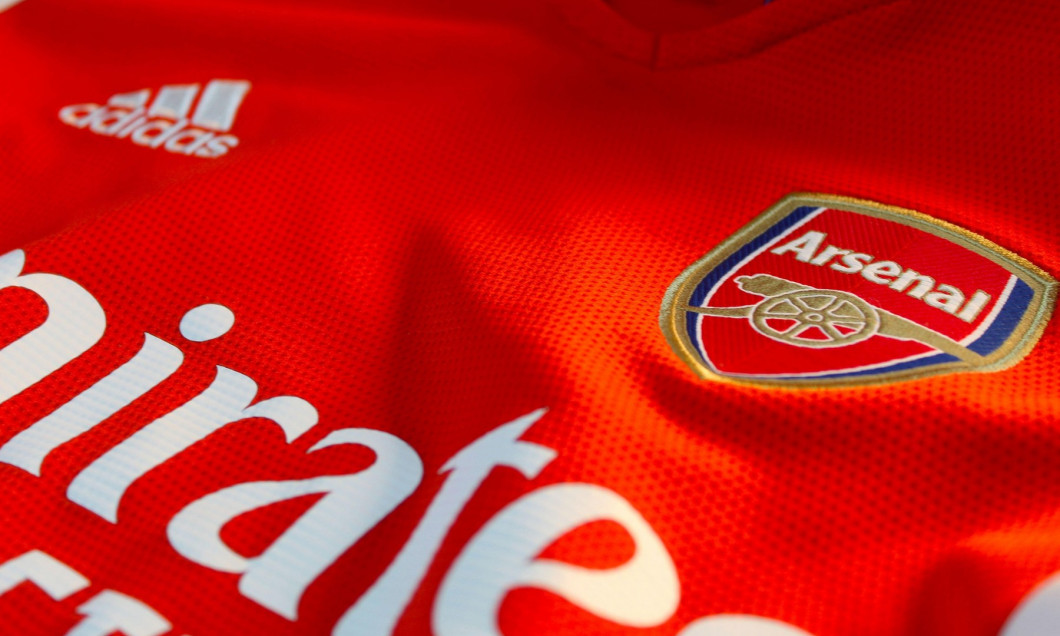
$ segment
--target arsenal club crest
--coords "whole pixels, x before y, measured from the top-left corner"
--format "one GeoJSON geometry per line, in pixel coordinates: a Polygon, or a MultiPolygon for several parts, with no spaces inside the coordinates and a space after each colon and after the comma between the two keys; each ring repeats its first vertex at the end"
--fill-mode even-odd
{"type": "Polygon", "coordinates": [[[798,194],[790,196],[757,218],[678,277],[665,295],[660,317],[662,329],[674,350],[703,377],[770,386],[848,386],[897,381],[944,373],[999,370],[1015,364],[1035,345],[1053,309],[1056,281],[1036,266],[975,234],[920,213],[870,202],[828,195],[798,194]]]}

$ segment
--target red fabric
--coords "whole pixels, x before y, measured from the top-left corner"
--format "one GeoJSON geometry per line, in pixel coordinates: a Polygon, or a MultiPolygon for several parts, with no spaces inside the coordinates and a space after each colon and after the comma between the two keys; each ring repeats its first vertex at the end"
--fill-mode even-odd
{"type": "MultiPolygon", "coordinates": [[[[74,279],[100,301],[109,322],[100,345],[0,407],[1,444],[134,356],[148,332],[182,348],[184,367],[152,393],[47,457],[40,478],[0,463],[0,562],[36,548],[88,576],[94,587],[57,603],[29,585],[0,596],[0,615],[12,635],[61,634],[80,619],[75,608],[105,587],[136,597],[173,622],[173,634],[324,634],[388,566],[445,480],[438,470],[453,454],[499,425],[542,406],[551,409],[523,438],[556,450],[559,457],[532,481],[506,469],[493,473],[457,520],[397,628],[400,634],[427,634],[433,598],[445,573],[475,530],[520,495],[557,482],[593,482],[621,495],[648,520],[676,562],[683,595],[677,613],[661,626],[640,630],[613,625],[544,590],[522,589],[509,594],[500,614],[504,634],[674,634],[699,616],[738,612],[783,620],[817,636],[993,636],[1032,587],[1060,568],[1060,342],[1054,321],[1029,357],[1008,370],[841,390],[768,390],[701,381],[673,354],[657,326],[661,297],[677,274],[791,191],[835,193],[913,209],[976,232],[1055,274],[1060,270],[1057,223],[1060,89],[1055,81],[1060,6],[1047,2],[781,0],[707,31],[659,39],[590,2],[323,2],[27,0],[0,15],[0,252],[24,247],[29,271],[74,279]],[[389,431],[419,451],[426,470],[421,488],[309,587],[292,622],[239,595],[236,576],[190,564],[169,546],[165,524],[189,502],[234,483],[350,473],[371,460],[361,449],[341,448],[307,454],[329,431],[352,426],[389,431]],[[276,427],[252,421],[226,427],[133,484],[113,524],[68,501],[65,491],[75,474],[131,433],[197,395],[212,381],[217,364],[255,379],[260,397],[298,395],[318,408],[321,423],[290,445],[276,427]],[[232,130],[241,143],[216,160],[184,156],[67,126],[56,115],[66,105],[106,102],[111,95],[218,78],[252,82],[232,130]],[[234,330],[213,342],[189,343],[176,331],[182,315],[202,303],[222,303],[237,315],[234,330]]],[[[549,550],[570,562],[613,567],[630,551],[629,538],[612,524],[586,526],[549,550]]],[[[311,502],[304,500],[240,519],[225,535],[249,553],[264,546],[311,502]]],[[[0,346],[45,320],[44,306],[29,292],[0,290],[0,346]]]]}

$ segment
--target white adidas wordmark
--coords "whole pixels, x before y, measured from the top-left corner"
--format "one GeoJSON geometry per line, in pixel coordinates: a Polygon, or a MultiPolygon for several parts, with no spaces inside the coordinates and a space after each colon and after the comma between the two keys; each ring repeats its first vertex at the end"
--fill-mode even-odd
{"type": "Polygon", "coordinates": [[[147,89],[112,96],[106,105],[91,103],[72,105],[59,110],[59,118],[66,124],[102,135],[125,139],[146,147],[161,148],[174,153],[207,158],[216,158],[225,154],[239,143],[239,138],[227,132],[232,128],[238,110],[251,86],[249,81],[216,79],[209,82],[200,93],[200,84],[167,85],[161,88],[150,103],[151,91],[147,89]]]}

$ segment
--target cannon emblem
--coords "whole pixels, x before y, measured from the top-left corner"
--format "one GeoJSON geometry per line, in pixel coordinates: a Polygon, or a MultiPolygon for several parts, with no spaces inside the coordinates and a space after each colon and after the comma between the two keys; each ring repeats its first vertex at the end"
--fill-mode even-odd
{"type": "Polygon", "coordinates": [[[970,363],[980,362],[983,357],[947,337],[894,314],[870,305],[854,294],[837,290],[817,289],[765,274],[736,277],[735,282],[744,291],[766,297],[756,305],[735,307],[686,307],[687,310],[706,315],[733,318],[748,318],[756,331],[774,340],[794,346],[810,348],[844,347],[863,341],[877,334],[895,339],[917,341],[970,363]]]}

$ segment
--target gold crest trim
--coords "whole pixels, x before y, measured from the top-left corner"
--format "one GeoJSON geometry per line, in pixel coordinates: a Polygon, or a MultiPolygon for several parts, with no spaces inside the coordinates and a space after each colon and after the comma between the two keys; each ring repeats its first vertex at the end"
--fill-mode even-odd
{"type": "MultiPolygon", "coordinates": [[[[701,378],[732,384],[774,388],[843,388],[912,380],[943,374],[963,372],[995,372],[1013,366],[1028,354],[1040,338],[1053,312],[1057,294],[1057,281],[1049,274],[1029,261],[975,233],[953,224],[916,211],[849,197],[816,193],[793,193],[758,216],[680,274],[669,287],[664,295],[659,318],[662,331],[674,352],[701,378]],[[769,377],[730,376],[715,372],[705,364],[682,326],[688,312],[698,310],[690,306],[691,294],[705,276],[738,250],[798,208],[807,206],[829,208],[883,219],[916,228],[967,248],[1002,267],[1031,287],[1034,294],[1020,321],[1006,340],[996,351],[984,356],[959,356],[957,361],[878,374],[836,378],[814,378],[777,380],[769,377]]],[[[915,323],[899,318],[900,323],[890,320],[895,329],[918,329],[915,323]]],[[[898,317],[881,310],[885,320],[898,317]]],[[[804,286],[793,283],[788,292],[804,286]]]]}

